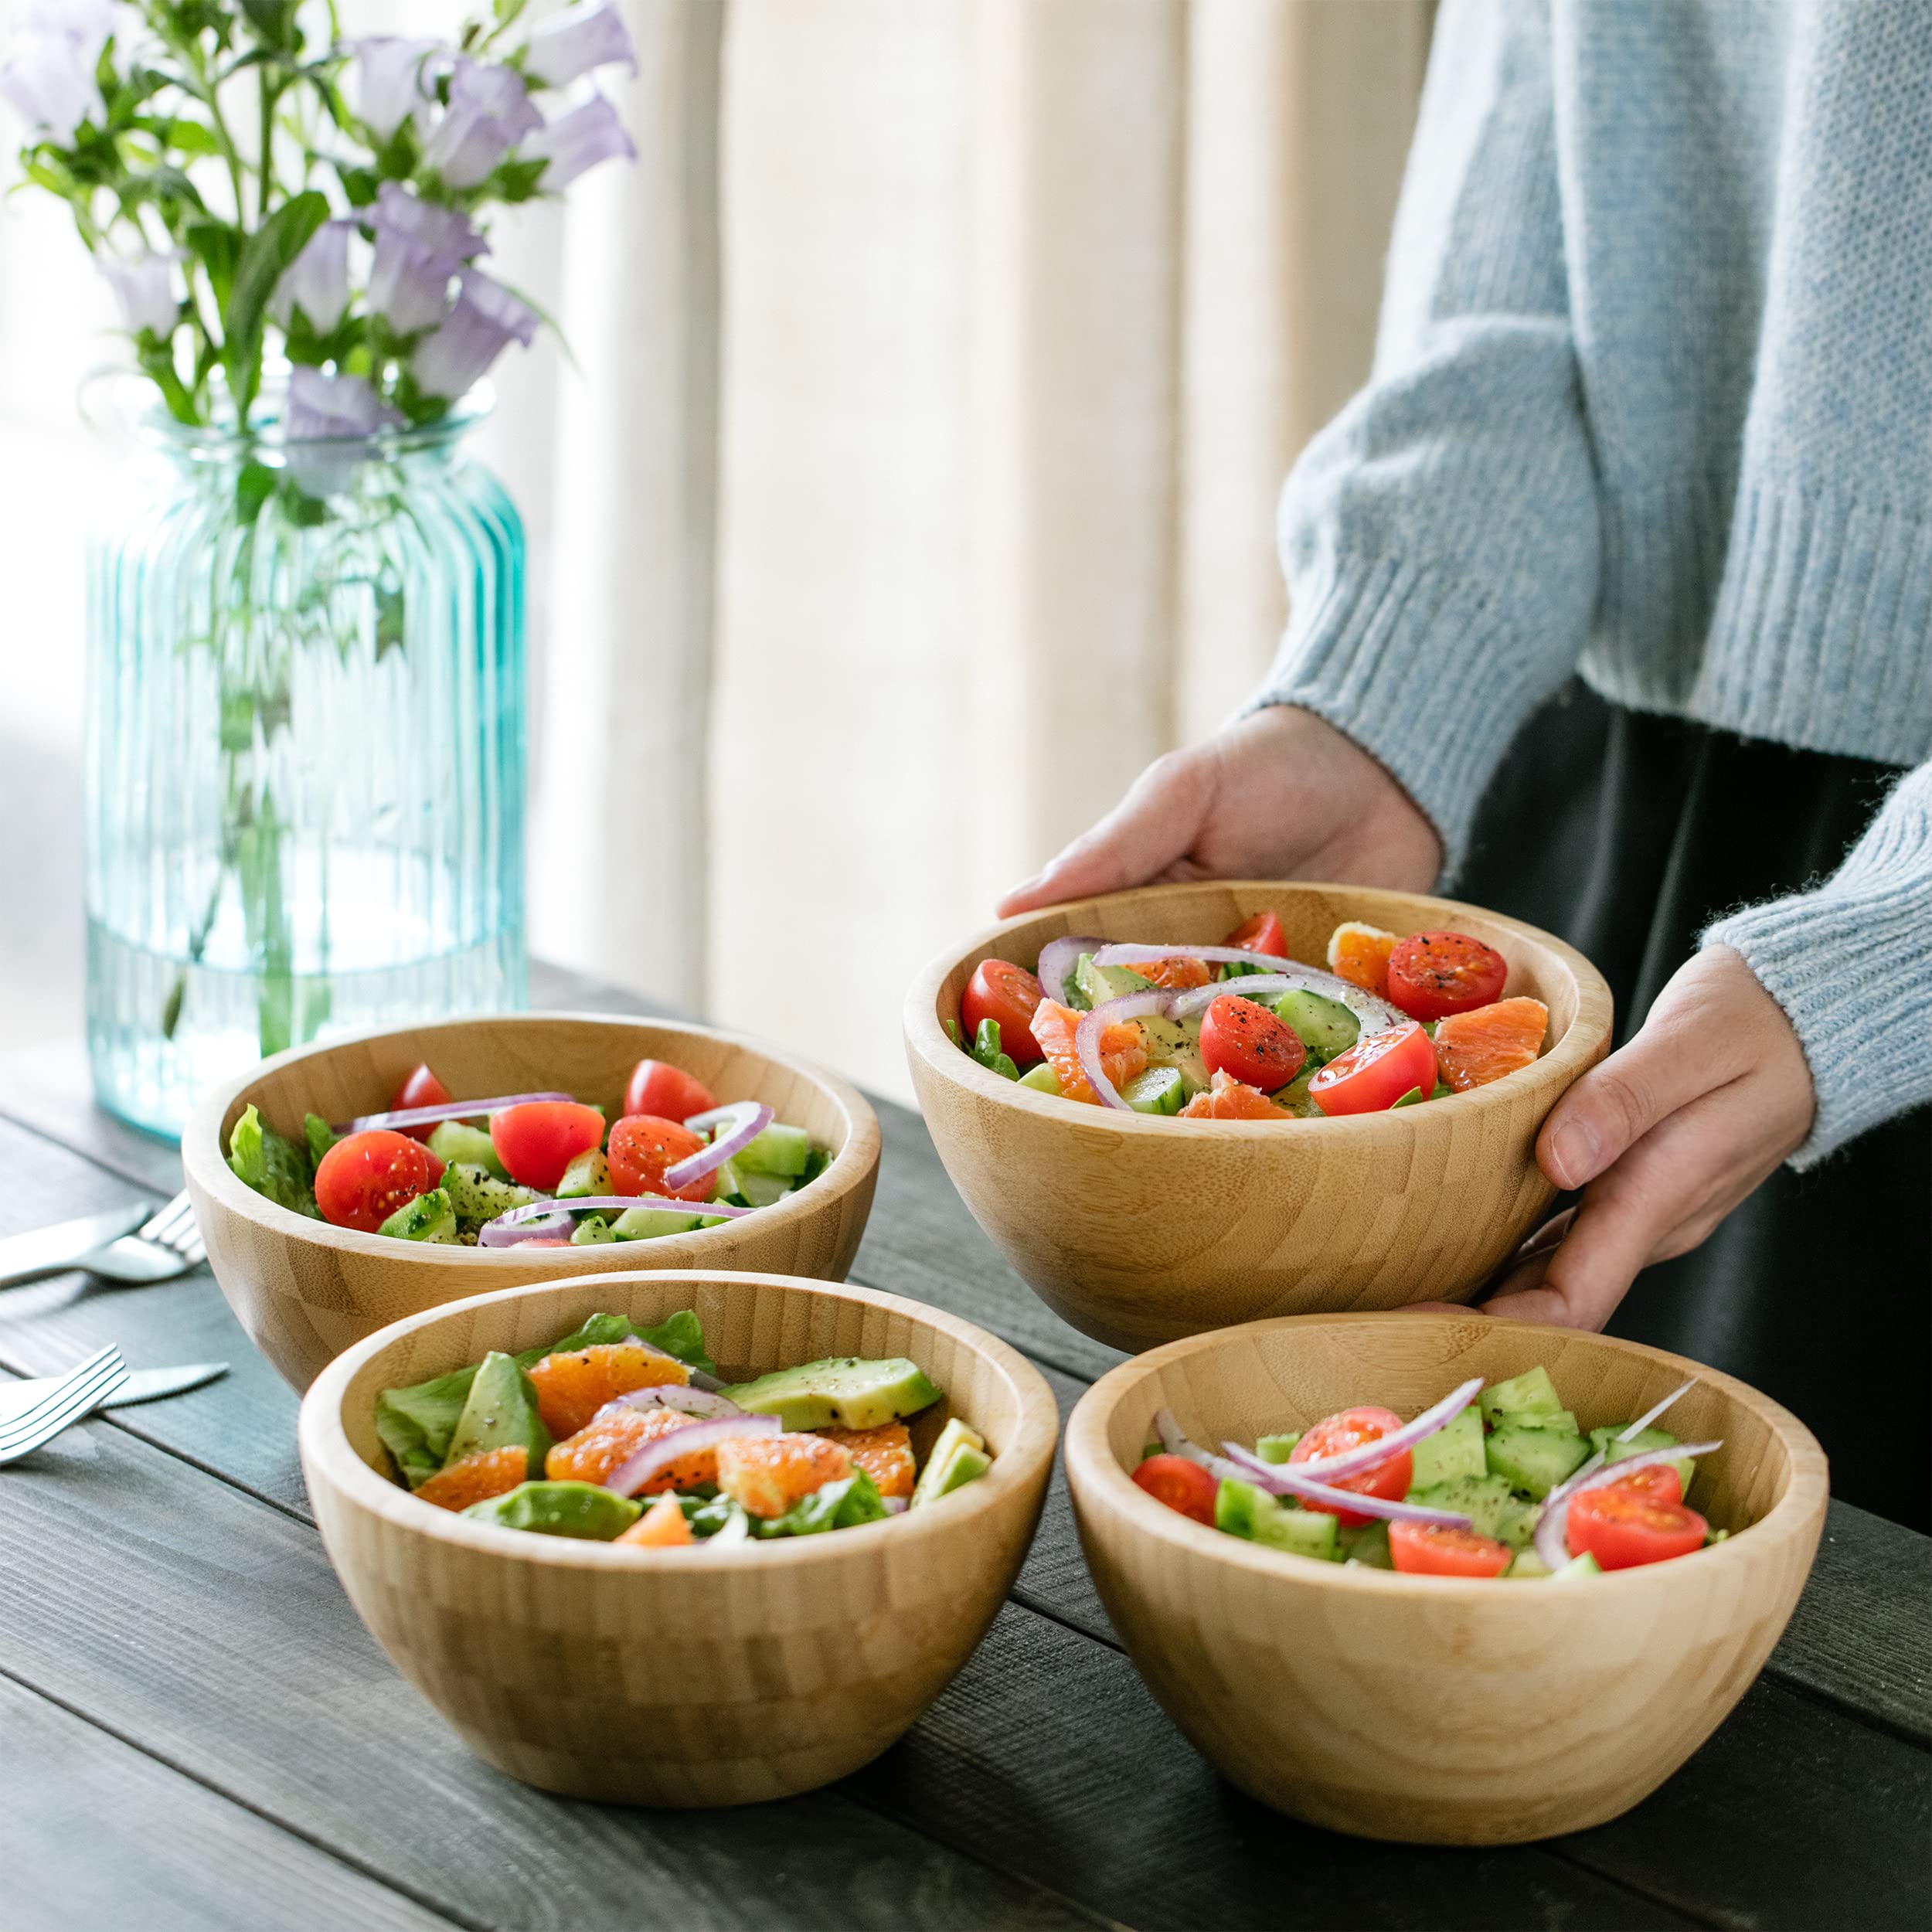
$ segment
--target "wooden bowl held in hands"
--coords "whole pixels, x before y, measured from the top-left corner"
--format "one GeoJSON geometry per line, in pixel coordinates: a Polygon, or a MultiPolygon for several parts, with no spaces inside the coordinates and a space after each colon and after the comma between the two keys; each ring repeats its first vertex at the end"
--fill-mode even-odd
{"type": "Polygon", "coordinates": [[[1538,929],[1457,903],[1393,892],[1289,883],[1211,882],[1141,888],[1009,920],[927,968],[909,993],[904,1021],[913,1083],[941,1159],[972,1213],[1036,1292],[1070,1322],[1105,1342],[1128,1350],[1267,1315],[1395,1308],[1415,1301],[1470,1299],[1534,1226],[1554,1196],[1533,1157],[1537,1131],[1562,1092],[1607,1050],[1613,1010],[1607,985],[1582,954],[1538,929]],[[1158,1118],[1076,1104],[1019,1087],[977,1065],[944,1032],[978,963],[992,957],[1031,967],[1048,942],[1073,934],[1121,941],[1216,944],[1247,917],[1269,909],[1281,917],[1289,955],[1319,966],[1335,925],[1359,920],[1402,934],[1450,927],[1485,941],[1509,962],[1506,994],[1538,997],[1550,1009],[1549,1043],[1535,1066],[1470,1093],[1395,1111],[1341,1118],[1245,1123],[1158,1118]]]}
{"type": "Polygon", "coordinates": [[[583,1015],[535,1014],[486,1017],[376,1033],[288,1052],[253,1068],[244,1079],[206,1096],[197,1106],[181,1141],[187,1182],[217,1281],[250,1337],[298,1391],[338,1352],[401,1317],[489,1289],[605,1271],[712,1267],[844,1278],[870,1213],[880,1146],[876,1117],[848,1083],[791,1056],[699,1026],[583,1015]],[[427,1061],[457,1099],[554,1089],[604,1105],[613,1119],[634,1063],[645,1056],[666,1060],[696,1077],[722,1101],[762,1100],[834,1155],[825,1171],[796,1193],[740,1219],[690,1233],[568,1249],[487,1249],[411,1242],[331,1226],[280,1207],[238,1180],[224,1159],[232,1125],[251,1103],[269,1125],[300,1142],[305,1111],[336,1123],[381,1111],[415,1066],[427,1061]]]}
{"type": "Polygon", "coordinates": [[[1068,1423],[1065,1461],[1082,1540],[1099,1593],[1137,1668],[1189,1740],[1233,1782],[1264,1803],[1309,1822],[1372,1838],[1463,1845],[1522,1842],[1581,1829],[1614,1817],[1654,1791],[1717,1727],[1753,1679],[1791,1616],[1818,1546],[1828,1493],[1823,1451],[1795,1417],[1745,1385],[1661,1351],[1592,1334],[1471,1316],[1420,1314],[1283,1318],[1175,1342],[1114,1369],[1083,1397],[1068,1423]],[[1700,1381],[1666,1418],[1679,1440],[1722,1439],[1723,1448],[1699,1461],[1689,1502],[1731,1539],[1679,1560],[1563,1582],[1424,1577],[1298,1558],[1201,1526],[1152,1500],[1128,1478],[1163,1407],[1204,1447],[1308,1425],[1345,1406],[1372,1403],[1410,1418],[1474,1374],[1492,1383],[1542,1363],[1585,1429],[1633,1417],[1695,1375],[1700,1381]]]}
{"type": "Polygon", "coordinates": [[[299,1423],[302,1468],[326,1548],[352,1602],[398,1667],[485,1760],[526,1782],[569,1796],[653,1805],[714,1806],[774,1799],[814,1788],[859,1768],[897,1739],[940,1693],[983,1637],[1019,1570],[1038,1524],[1058,1431],[1054,1398],[1040,1374],[1002,1342],[947,1313],[889,1294],[764,1274],[678,1270],[610,1274],[484,1294],[399,1321],[336,1359],[309,1389],[299,1423]],[[373,1417],[377,1392],[556,1339],[601,1311],[653,1325],[682,1307],[696,1310],[721,1372],[735,1379],[832,1355],[908,1356],[946,1393],[946,1411],[971,1422],[994,1452],[990,1471],[931,1506],[859,1528],[725,1549],[642,1549],[498,1529],[423,1503],[392,1481],[373,1417]]]}

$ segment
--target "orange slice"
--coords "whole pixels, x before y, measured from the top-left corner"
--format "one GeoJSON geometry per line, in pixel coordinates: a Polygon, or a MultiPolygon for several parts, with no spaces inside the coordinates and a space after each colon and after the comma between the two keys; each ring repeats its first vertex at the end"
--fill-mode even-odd
{"type": "Polygon", "coordinates": [[[618,1543],[641,1547],[672,1547],[691,1545],[696,1540],[682,1509],[674,1495],[665,1495],[615,1539],[618,1543]]]}
{"type": "MultiPolygon", "coordinates": [[[[604,1484],[621,1464],[645,1445],[699,1419],[680,1411],[661,1408],[638,1409],[614,1403],[570,1437],[553,1446],[546,1458],[545,1475],[551,1480],[604,1484]]],[[[639,1495],[655,1495],[694,1488],[716,1481],[716,1448],[696,1450],[667,1465],[644,1485],[639,1495]]]]}
{"type": "Polygon", "coordinates": [[[1219,1068],[1213,1073],[1212,1090],[1196,1094],[1180,1111],[1177,1117],[1196,1119],[1286,1121],[1293,1117],[1275,1105],[1259,1090],[1233,1078],[1219,1068]]]}
{"type": "MultiPolygon", "coordinates": [[[[1059,1077],[1062,1097],[1098,1105],[1098,1100],[1081,1066],[1074,1038],[1082,1015],[1056,1002],[1043,998],[1033,1015],[1032,1028],[1036,1042],[1059,1077]]],[[[1148,1060],[1141,1029],[1132,1022],[1111,1025],[1102,1031],[1099,1046],[1103,1067],[1117,1090],[1145,1069],[1148,1060]]]]}
{"type": "Polygon", "coordinates": [[[896,1420],[867,1430],[855,1430],[831,1427],[815,1433],[845,1449],[855,1468],[867,1473],[882,1498],[911,1495],[916,1479],[916,1466],[906,1424],[896,1420]]]}
{"type": "Polygon", "coordinates": [[[1434,1040],[1440,1079],[1457,1092],[1471,1090],[1533,1064],[1539,1055],[1548,1025],[1548,1009],[1542,1001],[1519,995],[1443,1019],[1437,1025],[1434,1040]]]}
{"type": "Polygon", "coordinates": [[[1384,999],[1387,998],[1387,966],[1397,935],[1361,922],[1345,922],[1336,927],[1328,944],[1327,960],[1328,968],[1333,974],[1384,999]]]}
{"type": "Polygon", "coordinates": [[[775,1518],[824,1485],[852,1474],[853,1459],[845,1447],[814,1434],[783,1434],[780,1435],[730,1438],[717,1445],[717,1486],[761,1519],[775,1518]]]}
{"type": "Polygon", "coordinates": [[[528,1452],[519,1443],[467,1456],[431,1477],[414,1492],[420,1498],[446,1509],[458,1511],[515,1488],[527,1478],[528,1452]]]}
{"type": "Polygon", "coordinates": [[[575,1434],[617,1396],[643,1387],[689,1381],[689,1372],[685,1365],[630,1342],[593,1345],[580,1350],[545,1356],[529,1372],[536,1390],[539,1413],[547,1431],[560,1442],[575,1434]]]}
{"type": "Polygon", "coordinates": [[[1192,990],[1209,984],[1213,977],[1213,971],[1206,961],[1193,957],[1171,957],[1162,960],[1145,962],[1133,969],[1155,985],[1171,992],[1192,990]]]}

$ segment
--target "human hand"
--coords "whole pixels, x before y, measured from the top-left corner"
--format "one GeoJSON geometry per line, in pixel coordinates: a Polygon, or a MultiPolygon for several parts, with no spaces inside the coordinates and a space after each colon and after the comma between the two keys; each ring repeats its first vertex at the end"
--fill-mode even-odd
{"type": "Polygon", "coordinates": [[[1546,1176],[1560,1189],[1583,1188],[1582,1203],[1547,1222],[1525,1244],[1485,1307],[1491,1315],[1591,1330],[1604,1327],[1641,1268],[1692,1250],[1805,1139],[1816,1102],[1804,1053],[1785,1015],[1733,948],[1715,945],[1692,957],[1666,984],[1635,1037],[1573,1085],[1550,1114],[1539,1137],[1536,1156],[1546,1176]]]}
{"type": "Polygon", "coordinates": [[[996,908],[1002,918],[1063,900],[1158,881],[1221,877],[1299,877],[1427,891],[1441,869],[1442,845],[1427,819],[1377,760],[1311,712],[1277,705],[1239,720],[1201,744],[1162,756],[1143,772],[1119,805],[1034,876],[1010,891],[996,908]]]}

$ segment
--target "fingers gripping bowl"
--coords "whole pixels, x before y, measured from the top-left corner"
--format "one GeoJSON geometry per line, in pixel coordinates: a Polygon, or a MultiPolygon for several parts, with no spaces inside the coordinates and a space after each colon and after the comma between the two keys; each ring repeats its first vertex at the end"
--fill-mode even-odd
{"type": "Polygon", "coordinates": [[[1536,1132],[1563,1091],[1607,1050],[1612,1015],[1608,987],[1583,956],[1545,932],[1478,909],[1418,895],[1289,883],[1208,882],[1143,888],[1013,919],[928,967],[909,994],[904,1019],[913,1082],[940,1156],[969,1208],[1029,1285],[1067,1320],[1103,1341],[1129,1349],[1267,1315],[1396,1308],[1417,1300],[1469,1298],[1532,1227],[1554,1195],[1533,1158],[1536,1132]],[[947,1032],[980,961],[999,957],[1030,966],[1053,941],[1072,936],[1211,946],[1259,913],[1277,914],[1288,955],[1319,961],[1338,927],[1355,921],[1403,934],[1447,927],[1492,947],[1506,964],[1505,996],[1541,1001],[1549,1011],[1549,1033],[1540,1057],[1505,1078],[1420,1105],[1336,1118],[1196,1119],[1087,1107],[1002,1078],[961,1051],[947,1032]]]}

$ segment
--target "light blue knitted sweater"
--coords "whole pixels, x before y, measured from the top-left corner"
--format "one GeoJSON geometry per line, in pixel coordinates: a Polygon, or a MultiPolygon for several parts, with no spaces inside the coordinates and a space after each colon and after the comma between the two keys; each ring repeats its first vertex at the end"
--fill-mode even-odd
{"type": "Polygon", "coordinates": [[[1308,448],[1284,491],[1280,533],[1293,614],[1279,658],[1255,702],[1306,706],[1372,750],[1431,817],[1457,869],[1480,793],[1515,730],[1573,670],[1611,700],[1788,744],[1913,766],[1838,873],[1809,891],[1725,918],[1702,937],[1736,947],[1795,1025],[1818,1091],[1815,1128],[1795,1163],[1807,1165],[1874,1122],[1932,1098],[1932,0],[1451,0],[1443,9],[1396,229],[1372,383],[1308,448]]]}

